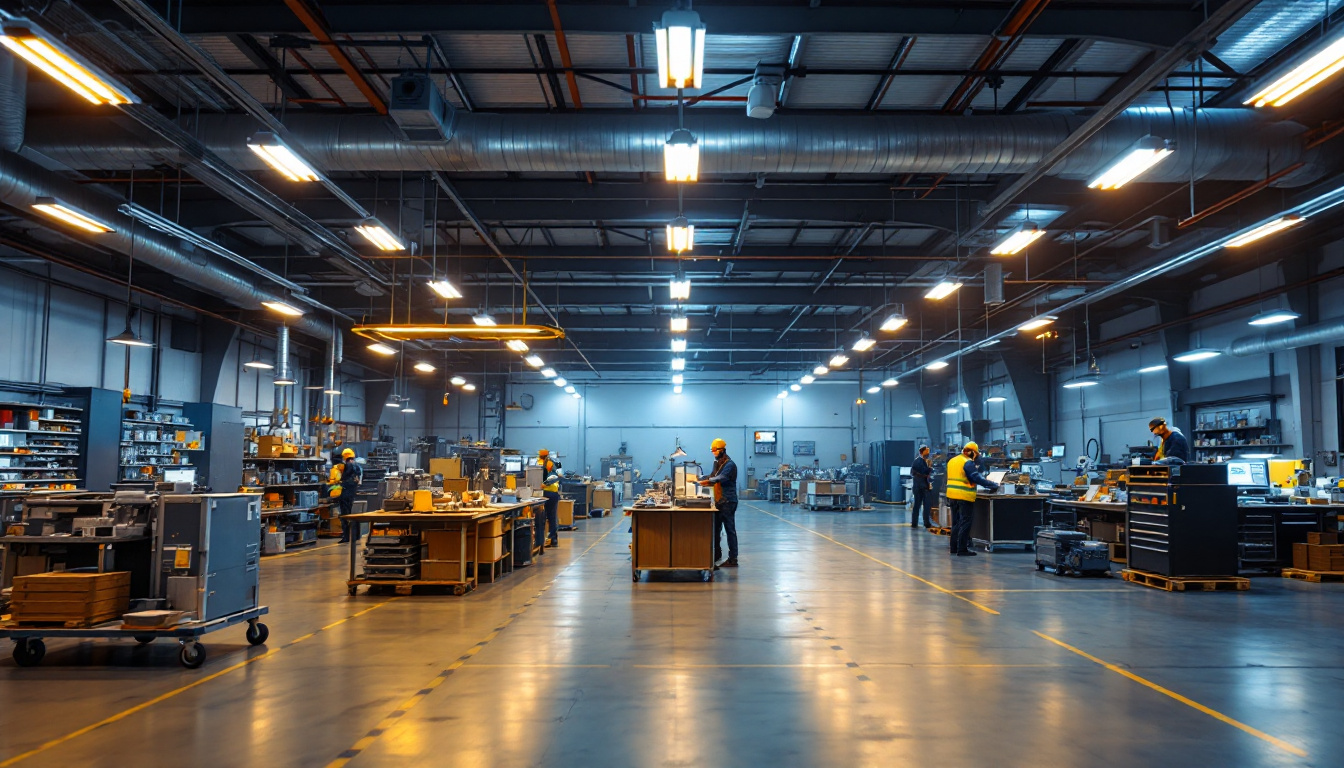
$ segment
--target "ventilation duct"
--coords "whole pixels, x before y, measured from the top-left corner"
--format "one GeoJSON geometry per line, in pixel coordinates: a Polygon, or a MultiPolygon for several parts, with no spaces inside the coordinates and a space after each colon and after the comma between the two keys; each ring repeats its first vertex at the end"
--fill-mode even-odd
{"type": "Polygon", "coordinates": [[[1278,352],[1344,340],[1344,317],[1304,328],[1287,330],[1254,336],[1243,337],[1234,341],[1226,350],[1228,354],[1241,357],[1278,352]]]}
{"type": "Polygon", "coordinates": [[[27,74],[26,66],[17,56],[5,55],[0,57],[0,149],[18,153],[23,144],[26,114],[26,96],[27,74]]]}
{"type": "Polygon", "coordinates": [[[295,383],[290,366],[290,330],[288,326],[281,325],[277,330],[276,368],[273,382],[278,385],[289,385],[295,383]]]}
{"type": "Polygon", "coordinates": [[[989,306],[996,306],[1004,303],[1004,280],[1003,265],[995,261],[985,265],[984,274],[984,305],[989,306]]]}
{"type": "MultiPolygon", "coordinates": [[[[741,114],[688,114],[686,124],[702,145],[702,174],[901,174],[906,173],[1009,174],[1026,172],[1085,121],[1084,116],[1063,113],[989,116],[883,115],[846,117],[777,115],[769,121],[753,120],[741,114]]],[[[381,116],[290,114],[285,125],[317,162],[335,172],[417,171],[559,173],[583,172],[662,173],[665,138],[676,125],[672,115],[520,114],[459,113],[455,117],[450,141],[410,143],[399,136],[397,126],[381,116]]],[[[1245,109],[1204,109],[1197,112],[1135,107],[1116,117],[1091,140],[1056,165],[1049,175],[1084,181],[1099,172],[1139,138],[1150,134],[1175,141],[1182,160],[1158,165],[1142,178],[1148,182],[1263,179],[1266,168],[1285,168],[1299,162],[1305,165],[1275,182],[1280,186],[1300,186],[1320,177],[1327,170],[1321,152],[1304,148],[1302,125],[1273,120],[1245,109]]],[[[32,117],[27,128],[32,148],[74,169],[123,170],[155,163],[184,161],[174,148],[129,130],[112,118],[32,117]]],[[[263,170],[245,144],[256,123],[247,115],[204,114],[185,121],[184,127],[212,151],[237,168],[263,170]]]]}

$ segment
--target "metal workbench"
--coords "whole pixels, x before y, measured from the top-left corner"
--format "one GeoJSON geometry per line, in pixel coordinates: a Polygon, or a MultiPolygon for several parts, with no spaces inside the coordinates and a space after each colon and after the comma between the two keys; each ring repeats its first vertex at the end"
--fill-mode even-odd
{"type": "Polygon", "coordinates": [[[975,502],[975,510],[971,528],[971,543],[984,547],[988,553],[1001,546],[1018,546],[1028,549],[1034,548],[1034,532],[1036,527],[1043,525],[1045,496],[1037,494],[979,494],[975,502]]]}

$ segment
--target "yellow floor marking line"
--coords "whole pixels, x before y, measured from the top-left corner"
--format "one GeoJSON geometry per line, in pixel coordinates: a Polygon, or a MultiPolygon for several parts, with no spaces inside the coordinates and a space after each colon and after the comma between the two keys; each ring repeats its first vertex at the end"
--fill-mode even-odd
{"type": "Polygon", "coordinates": [[[1182,703],[1213,718],[1269,743],[1278,748],[1299,757],[1307,757],[1308,753],[1301,748],[1243,723],[1118,666],[1105,661],[1082,650],[1041,632],[1033,630],[1036,635],[1122,676],[1182,703]]]}
{"type": "Polygon", "coordinates": [[[999,612],[942,586],[879,559],[815,530],[799,524],[750,504],[746,504],[750,508],[788,524],[813,534],[905,576],[924,584],[938,591],[968,603],[983,611],[993,615],[1000,615],[999,612]]]}
{"type": "Polygon", "coordinates": [[[1135,590],[1123,588],[1079,589],[1066,588],[1062,589],[1049,588],[1033,589],[1007,589],[986,588],[982,589],[967,589],[951,590],[956,593],[1022,593],[1045,592],[1065,592],[1075,594],[1087,594],[1101,592],[1124,592],[1134,594],[1135,590]]]}
{"type": "Polygon", "coordinates": [[[686,670],[703,669],[707,670],[724,669],[792,669],[829,668],[840,669],[845,667],[845,663],[837,662],[831,663],[806,663],[784,664],[635,664],[630,666],[637,669],[686,670]]]}
{"type": "Polygon", "coordinates": [[[270,658],[289,648],[315,636],[319,633],[366,614],[400,598],[391,598],[342,619],[314,632],[298,637],[283,645],[200,678],[188,684],[160,695],[89,725],[44,743],[28,751],[19,754],[0,762],[0,768],[8,768],[22,761],[103,727],[117,722],[167,700],[264,659],[270,658]]]}
{"type": "Polygon", "coordinates": [[[262,563],[272,562],[288,558],[306,555],[315,552],[329,549],[343,545],[339,543],[333,543],[295,552],[276,555],[270,555],[262,558],[262,563]]]}
{"type": "Polygon", "coordinates": [[[528,663],[506,664],[494,664],[474,663],[471,668],[497,668],[501,669],[510,668],[532,669],[539,668],[580,669],[604,669],[611,668],[612,665],[606,664],[540,664],[528,663]]]}
{"type": "Polygon", "coordinates": [[[327,764],[327,768],[340,768],[348,764],[373,745],[402,718],[446,681],[540,599],[557,581],[564,574],[620,526],[615,524],[561,570],[534,595],[526,601],[488,634],[468,649],[380,721],[361,738],[327,764]]]}

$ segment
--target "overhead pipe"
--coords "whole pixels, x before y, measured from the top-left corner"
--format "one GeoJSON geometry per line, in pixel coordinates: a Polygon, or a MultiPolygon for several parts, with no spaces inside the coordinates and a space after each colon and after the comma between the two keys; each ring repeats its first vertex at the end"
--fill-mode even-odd
{"type": "Polygon", "coordinates": [[[16,153],[23,147],[25,135],[27,71],[26,64],[16,56],[6,55],[0,58],[0,149],[16,153]]]}
{"type": "Polygon", "coordinates": [[[293,381],[292,373],[290,365],[290,328],[286,325],[281,325],[277,330],[276,367],[274,377],[275,382],[286,381],[293,381]]]}
{"type": "Polygon", "coordinates": [[[1226,349],[1227,354],[1234,356],[1241,357],[1285,351],[1344,340],[1344,318],[1339,318],[1303,328],[1287,330],[1239,338],[1232,342],[1226,349]]]}
{"type": "MultiPolygon", "coordinates": [[[[703,174],[809,173],[916,174],[1011,174],[1029,171],[1085,121],[1085,117],[1062,113],[977,116],[931,115],[862,115],[842,120],[810,115],[777,115],[767,122],[742,116],[704,113],[685,118],[701,146],[703,174]]],[[[450,138],[442,142],[408,142],[398,136],[385,118],[366,115],[290,115],[286,124],[315,160],[334,172],[417,171],[559,173],[584,172],[662,172],[665,138],[675,125],[675,117],[655,112],[619,116],[578,113],[539,115],[459,113],[453,119],[450,138]]],[[[1144,182],[1187,182],[1191,180],[1261,180],[1267,167],[1303,166],[1275,183],[1288,187],[1309,183],[1327,173],[1327,158],[1317,149],[1307,149],[1305,127],[1242,109],[1203,109],[1196,112],[1134,107],[1121,113],[1081,148],[1059,161],[1048,173],[1066,179],[1086,180],[1099,173],[1142,136],[1153,135],[1175,141],[1181,161],[1159,164],[1144,175],[1144,182]]],[[[128,131],[109,118],[35,117],[29,120],[28,131],[34,149],[74,169],[117,171],[174,158],[174,148],[128,131]]],[[[246,115],[201,114],[187,125],[206,147],[236,168],[261,170],[260,161],[245,146],[255,123],[246,115]]]]}

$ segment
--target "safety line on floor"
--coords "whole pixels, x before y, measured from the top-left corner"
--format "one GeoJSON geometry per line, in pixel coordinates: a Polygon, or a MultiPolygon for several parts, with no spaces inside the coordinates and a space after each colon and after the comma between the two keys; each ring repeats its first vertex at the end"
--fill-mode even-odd
{"type": "Polygon", "coordinates": [[[341,543],[333,543],[322,546],[316,546],[310,549],[289,553],[264,556],[261,561],[263,564],[276,561],[310,554],[314,552],[321,551],[341,546],[341,543]]]}
{"type": "Polygon", "coordinates": [[[327,625],[315,631],[298,637],[276,648],[269,648],[263,653],[198,679],[188,684],[160,695],[77,730],[44,743],[32,749],[0,762],[0,768],[6,768],[101,728],[110,725],[165,701],[257,662],[273,657],[283,651],[335,627],[366,614],[400,598],[391,598],[327,625]]]}
{"type": "Polygon", "coordinates": [[[912,579],[950,596],[968,603],[985,612],[994,615],[1001,615],[998,611],[991,608],[917,575],[904,570],[826,535],[817,531],[750,504],[746,504],[750,508],[826,540],[912,579]]]}
{"type": "MultiPolygon", "coordinates": [[[[813,635],[826,643],[828,647],[844,666],[850,670],[860,682],[871,683],[872,679],[863,670],[857,661],[847,652],[836,638],[829,636],[821,636],[813,635]]],[[[807,607],[800,607],[790,594],[779,592],[780,596],[786,600],[796,614],[806,614],[811,612],[807,607]]],[[[824,632],[824,628],[815,624],[816,619],[812,616],[802,615],[803,620],[807,622],[813,631],[824,632]]]]}
{"type": "Polygon", "coordinates": [[[1239,721],[1116,665],[1103,660],[1065,642],[1041,632],[1033,630],[1036,635],[1111,671],[1186,705],[1211,717],[1269,743],[1278,748],[1299,757],[1307,757],[1308,753],[1303,749],[1239,721]]]}
{"type": "Polygon", "coordinates": [[[353,745],[327,764],[327,768],[342,768],[372,746],[414,708],[422,702],[457,671],[488,645],[541,598],[560,578],[620,526],[618,519],[614,525],[563,568],[535,594],[509,615],[484,637],[470,647],[381,720],[353,745]]]}

